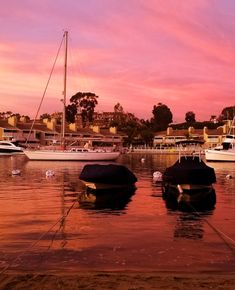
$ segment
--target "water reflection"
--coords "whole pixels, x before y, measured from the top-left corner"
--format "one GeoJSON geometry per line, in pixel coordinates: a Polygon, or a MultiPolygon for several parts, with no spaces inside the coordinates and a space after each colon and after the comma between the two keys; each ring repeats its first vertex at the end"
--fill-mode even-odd
{"type": "Polygon", "coordinates": [[[179,192],[176,190],[168,191],[167,195],[163,193],[163,197],[167,209],[183,211],[188,212],[192,212],[201,211],[206,212],[215,209],[216,201],[216,193],[214,188],[211,188],[207,191],[199,191],[195,193],[192,193],[182,194],[182,198],[183,199],[179,200],[179,192]]]}
{"type": "Polygon", "coordinates": [[[46,271],[59,269],[65,271],[80,269],[84,271],[105,269],[124,270],[173,270],[178,269],[184,271],[186,265],[190,265],[190,269],[224,270],[225,266],[234,267],[234,256],[230,253],[216,233],[209,227],[206,219],[233,239],[235,235],[234,226],[235,194],[235,171],[234,164],[210,164],[216,169],[217,181],[215,187],[217,199],[215,210],[200,212],[186,212],[173,207],[162,198],[161,188],[152,182],[152,175],[154,171],[163,171],[174,162],[177,156],[143,155],[121,155],[118,163],[128,166],[138,177],[137,187],[136,191],[96,195],[86,192],[78,177],[86,162],[45,162],[29,161],[22,157],[0,158],[0,200],[1,214],[0,227],[1,233],[0,242],[1,268],[9,264],[15,269],[40,270],[46,271]],[[51,178],[46,178],[45,172],[49,169],[53,170],[56,174],[51,178]],[[12,169],[21,169],[21,176],[15,176],[11,175],[12,169]],[[21,262],[14,264],[10,263],[21,254],[21,262]],[[230,173],[234,178],[228,180],[224,177],[230,173]],[[200,252],[194,249],[200,247],[200,252]],[[140,161],[144,156],[145,162],[140,161]]]}
{"type": "Polygon", "coordinates": [[[191,239],[195,240],[202,239],[204,234],[204,221],[202,217],[203,216],[196,213],[181,213],[177,218],[174,233],[174,238],[180,239],[191,239]]]}
{"type": "Polygon", "coordinates": [[[112,189],[95,191],[87,189],[82,192],[78,197],[79,205],[79,207],[84,209],[101,210],[104,212],[109,212],[107,213],[113,214],[122,213],[119,211],[123,211],[126,208],[128,203],[131,201],[131,197],[135,194],[136,189],[137,188],[133,187],[132,188],[116,189],[112,189]]]}

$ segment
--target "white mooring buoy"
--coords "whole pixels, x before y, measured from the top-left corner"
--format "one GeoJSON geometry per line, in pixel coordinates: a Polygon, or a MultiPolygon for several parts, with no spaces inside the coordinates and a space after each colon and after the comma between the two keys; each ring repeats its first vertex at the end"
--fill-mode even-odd
{"type": "Polygon", "coordinates": [[[21,173],[22,172],[18,169],[14,169],[13,171],[12,169],[12,175],[20,175],[21,173]]]}
{"type": "Polygon", "coordinates": [[[153,181],[156,182],[161,182],[162,180],[162,173],[159,171],[155,171],[153,174],[153,181]]]}
{"type": "Polygon", "coordinates": [[[53,177],[55,174],[56,173],[52,170],[47,170],[46,173],[46,177],[53,177]]]}
{"type": "Polygon", "coordinates": [[[226,175],[226,179],[232,179],[232,175],[231,174],[227,174],[229,175],[226,175]]]}

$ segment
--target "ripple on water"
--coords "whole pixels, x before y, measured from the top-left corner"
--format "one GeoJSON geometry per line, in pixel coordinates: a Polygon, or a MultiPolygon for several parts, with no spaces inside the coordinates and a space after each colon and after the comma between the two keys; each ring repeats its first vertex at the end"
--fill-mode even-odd
{"type": "Polygon", "coordinates": [[[138,179],[136,192],[122,199],[114,196],[98,199],[91,196],[84,198],[85,191],[78,177],[85,163],[79,162],[31,162],[22,157],[16,157],[0,159],[0,206],[1,210],[0,229],[1,233],[0,242],[1,255],[2,259],[0,267],[8,264],[18,255],[23,254],[18,262],[10,267],[15,269],[38,270],[65,270],[72,271],[76,269],[87,270],[175,270],[190,270],[209,269],[218,270],[234,267],[234,254],[210,225],[215,226],[232,239],[235,239],[234,217],[235,203],[235,178],[226,179],[227,174],[235,175],[234,164],[226,164],[210,163],[209,165],[215,168],[217,179],[215,186],[217,200],[215,209],[209,212],[200,213],[184,212],[168,209],[161,195],[161,187],[152,181],[153,172],[158,171],[163,172],[166,167],[174,163],[177,156],[170,156],[147,154],[129,154],[123,156],[117,161],[127,166],[135,173],[138,179]],[[10,173],[15,168],[21,169],[21,175],[13,177],[10,173]],[[56,173],[52,178],[46,178],[45,173],[49,169],[56,173]],[[145,162],[140,162],[143,157],[145,162]]]}

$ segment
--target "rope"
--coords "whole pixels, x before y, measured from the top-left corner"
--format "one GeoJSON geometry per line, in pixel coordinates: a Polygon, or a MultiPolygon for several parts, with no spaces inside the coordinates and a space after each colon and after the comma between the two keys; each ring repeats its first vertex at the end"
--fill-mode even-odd
{"type": "MultiPolygon", "coordinates": [[[[6,272],[9,268],[10,267],[18,260],[23,256],[31,249],[40,241],[41,241],[43,237],[51,231],[58,223],[62,221],[64,222],[66,217],[67,217],[77,201],[76,199],[71,206],[64,215],[57,220],[49,229],[45,232],[34,242],[23,252],[16,257],[13,261],[0,271],[0,274],[2,274],[6,272]]],[[[60,227],[61,229],[61,226],[60,227]]],[[[55,236],[54,237],[55,239],[55,236]]]]}
{"type": "Polygon", "coordinates": [[[59,54],[62,45],[64,40],[64,34],[63,36],[61,42],[54,61],[49,77],[47,81],[46,86],[44,90],[43,95],[42,97],[38,108],[33,122],[32,124],[26,140],[25,144],[26,146],[28,142],[34,126],[40,110],[48,87],[49,85],[50,79],[51,81],[52,74],[54,70],[59,54]]]}
{"type": "MultiPolygon", "coordinates": [[[[214,231],[221,239],[227,246],[232,252],[234,255],[235,253],[235,251],[232,246],[234,246],[235,248],[235,241],[224,233],[218,229],[214,226],[205,218],[205,221],[214,231]],[[226,240],[227,238],[230,242],[230,243],[226,240]]],[[[177,188],[179,195],[183,195],[184,194],[182,189],[180,185],[178,185],[177,188]]],[[[202,217],[201,216],[197,210],[189,203],[190,204],[188,204],[195,213],[200,217],[202,217]]]]}
{"type": "MultiPolygon", "coordinates": [[[[235,247],[235,241],[224,233],[224,232],[221,231],[216,227],[205,218],[204,219],[205,221],[220,238],[232,252],[234,255],[235,253],[235,251],[233,247],[235,247]],[[227,241],[228,239],[230,242],[230,243],[227,241]]],[[[191,204],[190,206],[196,214],[200,217],[201,217],[200,213],[198,212],[197,211],[191,204]]]]}

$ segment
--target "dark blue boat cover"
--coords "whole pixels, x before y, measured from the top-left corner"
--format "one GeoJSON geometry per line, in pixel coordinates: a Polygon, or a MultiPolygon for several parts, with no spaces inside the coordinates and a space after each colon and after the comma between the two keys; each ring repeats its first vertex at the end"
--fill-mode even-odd
{"type": "Polygon", "coordinates": [[[189,156],[185,157],[185,156],[179,159],[173,166],[166,168],[166,169],[163,175],[163,182],[166,182],[174,184],[196,184],[211,185],[211,184],[216,182],[216,176],[213,168],[212,168],[208,166],[201,160],[200,160],[198,156],[189,156]]]}
{"type": "Polygon", "coordinates": [[[114,184],[132,184],[136,182],[137,180],[136,176],[126,167],[122,165],[112,164],[89,164],[85,165],[79,177],[80,179],[85,181],[97,183],[114,184]]]}

